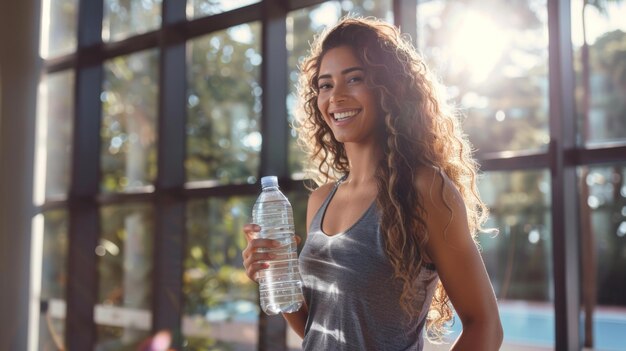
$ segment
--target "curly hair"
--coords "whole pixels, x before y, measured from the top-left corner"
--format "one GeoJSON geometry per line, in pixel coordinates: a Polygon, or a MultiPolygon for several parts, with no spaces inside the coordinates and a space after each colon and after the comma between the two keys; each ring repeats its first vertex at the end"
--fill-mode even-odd
{"type": "MultiPolygon", "coordinates": [[[[317,106],[319,68],[324,54],[335,47],[349,46],[367,69],[366,83],[372,89],[384,116],[385,134],[383,141],[383,156],[375,174],[378,190],[376,201],[381,214],[380,227],[385,236],[386,252],[394,269],[394,277],[402,282],[401,307],[410,315],[420,313],[414,284],[426,256],[425,245],[429,237],[425,222],[425,209],[417,185],[417,178],[424,175],[424,169],[435,169],[440,177],[447,176],[460,192],[466,207],[470,231],[474,238],[487,216],[487,209],[476,190],[477,165],[472,157],[470,144],[461,130],[456,112],[443,97],[443,89],[407,37],[402,35],[396,27],[374,18],[345,17],[335,26],[318,35],[313,42],[308,56],[301,64],[298,91],[300,101],[296,124],[300,144],[308,154],[310,163],[317,166],[308,172],[317,184],[333,181],[350,172],[349,165],[344,145],[336,140],[317,106]]],[[[440,340],[446,331],[446,322],[451,320],[453,313],[443,286],[439,283],[428,313],[427,334],[431,340],[440,340]]]]}

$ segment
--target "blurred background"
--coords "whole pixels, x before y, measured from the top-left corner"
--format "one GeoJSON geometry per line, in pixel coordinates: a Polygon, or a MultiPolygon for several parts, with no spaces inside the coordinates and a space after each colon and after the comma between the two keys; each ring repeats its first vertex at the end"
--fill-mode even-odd
{"type": "MultiPolygon", "coordinates": [[[[487,227],[499,228],[499,235],[479,234],[483,257],[499,301],[505,336],[502,350],[626,350],[626,1],[601,0],[428,0],[186,0],[33,0],[3,3],[0,49],[0,158],[2,270],[0,350],[135,350],[149,337],[164,329],[171,333],[175,350],[300,350],[300,340],[287,330],[281,317],[267,317],[259,313],[256,284],[250,283],[243,272],[241,253],[246,244],[240,228],[249,222],[261,175],[275,174],[292,202],[298,234],[305,233],[306,184],[303,161],[292,127],[298,66],[314,34],[348,14],[378,17],[400,26],[448,88],[448,98],[464,113],[463,125],[481,165],[480,193],[492,211],[487,227]]],[[[461,329],[458,319],[451,327],[453,339],[461,329]]],[[[447,349],[450,345],[426,345],[426,350],[447,349]]]]}

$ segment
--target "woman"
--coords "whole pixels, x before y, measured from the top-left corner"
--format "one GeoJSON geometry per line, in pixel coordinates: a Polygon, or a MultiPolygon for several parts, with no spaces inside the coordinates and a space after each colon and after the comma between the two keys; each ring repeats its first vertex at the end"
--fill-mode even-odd
{"type": "MultiPolygon", "coordinates": [[[[314,40],[308,59],[303,62],[299,90],[303,114],[298,125],[300,140],[316,167],[317,182],[321,184],[309,197],[307,212],[308,235],[299,259],[306,304],[299,312],[283,315],[291,327],[302,337],[304,350],[422,350],[424,325],[429,337],[437,339],[445,332],[444,324],[452,318],[451,302],[462,323],[463,329],[452,350],[497,350],[502,342],[502,332],[495,296],[473,237],[488,214],[476,191],[476,165],[471,157],[469,145],[439,92],[440,88],[411,44],[403,38],[395,27],[373,19],[346,18],[314,40]]],[[[243,254],[247,275],[253,280],[271,257],[257,249],[271,247],[272,240],[254,238],[259,226],[250,223],[244,229],[249,243],[243,254]]]]}

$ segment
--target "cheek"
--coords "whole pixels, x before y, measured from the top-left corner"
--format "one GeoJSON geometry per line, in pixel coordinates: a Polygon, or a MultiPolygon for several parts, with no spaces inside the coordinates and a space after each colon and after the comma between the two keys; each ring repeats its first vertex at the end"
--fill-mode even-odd
{"type": "Polygon", "coordinates": [[[380,118],[384,114],[383,111],[382,106],[381,106],[379,97],[375,93],[371,92],[370,93],[368,98],[370,102],[370,107],[380,118]]]}
{"type": "Polygon", "coordinates": [[[321,112],[322,116],[326,117],[326,112],[328,101],[328,99],[326,99],[322,96],[318,96],[316,104],[319,111],[321,112]]]}

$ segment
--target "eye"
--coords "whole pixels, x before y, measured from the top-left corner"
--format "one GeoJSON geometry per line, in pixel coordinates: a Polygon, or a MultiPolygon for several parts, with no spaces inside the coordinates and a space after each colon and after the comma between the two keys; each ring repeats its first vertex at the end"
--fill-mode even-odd
{"type": "Polygon", "coordinates": [[[363,77],[361,76],[355,76],[350,78],[349,77],[348,83],[358,83],[363,81],[363,77]]]}
{"type": "Polygon", "coordinates": [[[318,84],[318,90],[324,90],[331,89],[332,87],[332,85],[330,83],[326,82],[322,82],[318,84]]]}

